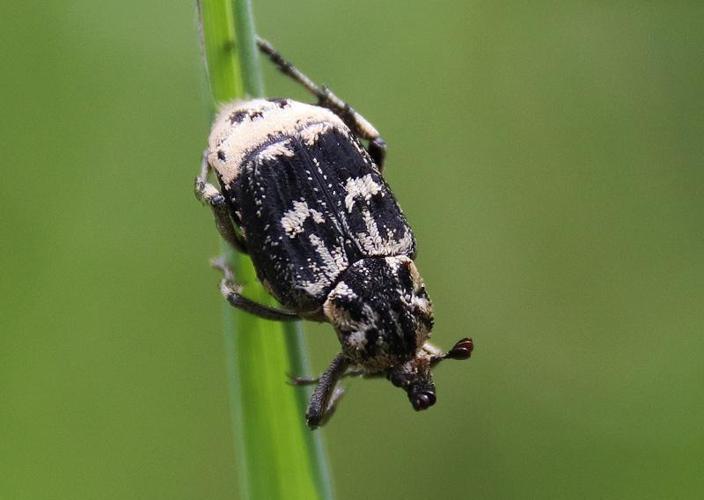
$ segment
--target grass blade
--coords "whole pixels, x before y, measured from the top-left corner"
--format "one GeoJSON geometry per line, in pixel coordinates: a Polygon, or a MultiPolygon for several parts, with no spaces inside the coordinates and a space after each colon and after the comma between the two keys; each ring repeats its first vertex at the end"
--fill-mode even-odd
{"type": "MultiPolygon", "coordinates": [[[[243,498],[255,500],[287,499],[326,500],[333,498],[328,468],[320,439],[320,431],[313,433],[305,427],[303,413],[307,392],[286,384],[286,373],[308,373],[308,365],[299,324],[285,325],[263,320],[225,306],[225,342],[227,351],[233,428],[243,498]]],[[[255,46],[251,4],[249,0],[199,0],[198,5],[202,43],[212,98],[212,111],[221,103],[240,98],[263,95],[263,85],[255,46]]],[[[233,264],[239,282],[245,286],[245,295],[264,303],[272,303],[271,299],[258,282],[250,261],[245,257],[234,254],[223,243],[223,250],[233,264]]]]}

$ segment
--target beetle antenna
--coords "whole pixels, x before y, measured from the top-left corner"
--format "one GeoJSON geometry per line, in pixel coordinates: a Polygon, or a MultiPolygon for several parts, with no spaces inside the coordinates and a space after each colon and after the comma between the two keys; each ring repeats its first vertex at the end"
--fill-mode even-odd
{"type": "Polygon", "coordinates": [[[463,338],[455,343],[455,345],[446,353],[432,357],[432,364],[436,364],[445,359],[465,360],[470,358],[474,347],[472,338],[463,338]]]}

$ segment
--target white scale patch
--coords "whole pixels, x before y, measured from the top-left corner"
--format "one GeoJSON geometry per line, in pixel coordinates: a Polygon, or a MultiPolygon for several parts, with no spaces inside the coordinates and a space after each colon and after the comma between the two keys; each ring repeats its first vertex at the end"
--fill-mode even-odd
{"type": "Polygon", "coordinates": [[[303,223],[310,217],[317,223],[320,224],[325,222],[325,220],[322,213],[314,209],[310,209],[305,201],[293,201],[293,209],[287,211],[281,219],[281,225],[289,238],[293,238],[304,231],[303,223]]]}
{"type": "Polygon", "coordinates": [[[343,296],[347,298],[352,299],[356,298],[357,296],[353,290],[342,280],[335,288],[335,296],[343,296]]]}
{"type": "MultiPolygon", "coordinates": [[[[351,333],[346,338],[346,344],[358,350],[363,350],[367,345],[366,333],[369,329],[374,327],[379,324],[379,316],[377,312],[373,310],[366,304],[363,309],[363,320],[356,322],[351,321],[346,324],[346,328],[350,329],[351,333]]],[[[383,341],[382,337],[377,338],[377,344],[383,341]]]]}
{"type": "Polygon", "coordinates": [[[382,236],[374,219],[371,215],[368,209],[363,209],[363,218],[366,228],[366,232],[356,233],[356,236],[364,251],[369,255],[398,255],[407,253],[412,246],[413,240],[410,231],[406,231],[401,238],[396,238],[391,229],[387,229],[387,235],[382,236]]]}
{"type": "MultiPolygon", "coordinates": [[[[366,347],[367,343],[366,332],[377,325],[379,321],[379,314],[368,305],[364,306],[361,320],[352,320],[348,311],[343,307],[336,306],[337,299],[341,297],[350,298],[356,298],[357,296],[353,290],[343,281],[340,281],[330,293],[323,307],[325,314],[329,321],[338,327],[343,329],[347,332],[345,338],[345,345],[361,351],[366,347]]],[[[377,344],[384,342],[380,336],[377,340],[377,344]]]]}
{"type": "Polygon", "coordinates": [[[347,180],[345,187],[347,194],[345,198],[345,205],[348,212],[352,211],[354,204],[356,198],[362,198],[366,201],[370,201],[371,197],[380,193],[383,196],[382,186],[374,181],[371,174],[370,174],[357,178],[351,178],[347,180]]]}
{"type": "Polygon", "coordinates": [[[309,239],[310,243],[312,244],[322,263],[322,268],[313,265],[311,268],[318,279],[311,281],[307,281],[303,283],[303,289],[311,295],[318,296],[330,285],[334,282],[337,278],[348,266],[348,260],[341,247],[334,247],[328,248],[322,240],[315,234],[310,234],[309,239]]]}
{"type": "Polygon", "coordinates": [[[356,349],[361,350],[366,346],[367,342],[366,336],[366,332],[361,330],[355,330],[347,336],[346,341],[348,344],[356,349]]]}
{"type": "Polygon", "coordinates": [[[319,123],[312,125],[303,130],[301,130],[300,135],[306,145],[311,146],[315,144],[318,140],[321,134],[323,134],[332,128],[332,124],[323,122],[325,123],[319,123]]]}
{"type": "Polygon", "coordinates": [[[360,177],[348,179],[345,185],[345,208],[351,213],[355,205],[355,201],[361,199],[367,202],[360,207],[366,231],[356,235],[361,244],[363,249],[371,255],[394,255],[406,253],[411,248],[413,243],[411,233],[407,230],[399,240],[389,228],[386,235],[381,234],[378,226],[369,209],[368,203],[374,195],[384,196],[383,186],[375,182],[371,174],[360,177]]]}
{"type": "Polygon", "coordinates": [[[293,157],[295,153],[290,147],[290,140],[285,140],[270,145],[261,151],[257,156],[257,161],[261,162],[266,161],[274,160],[279,157],[283,156],[288,157],[293,157]]]}
{"type": "Polygon", "coordinates": [[[384,259],[387,264],[390,268],[396,275],[401,265],[408,265],[409,262],[413,262],[408,257],[401,255],[399,256],[395,256],[387,257],[384,259]]]}
{"type": "MultiPolygon", "coordinates": [[[[235,101],[222,107],[214,123],[209,138],[208,162],[221,176],[225,184],[230,184],[238,175],[245,156],[269,139],[270,135],[299,136],[305,141],[313,141],[325,130],[335,128],[348,135],[350,131],[340,118],[331,111],[327,109],[290,100],[283,106],[278,102],[270,102],[261,98],[248,101],[235,101]],[[224,155],[224,160],[217,155],[220,150],[224,155]],[[232,118],[239,114],[239,121],[232,118]]],[[[288,153],[284,150],[277,148],[271,151],[275,156],[288,153]]]]}

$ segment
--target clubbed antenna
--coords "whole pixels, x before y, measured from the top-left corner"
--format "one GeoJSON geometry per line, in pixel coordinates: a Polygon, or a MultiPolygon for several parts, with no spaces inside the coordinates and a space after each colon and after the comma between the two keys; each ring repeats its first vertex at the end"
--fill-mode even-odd
{"type": "Polygon", "coordinates": [[[458,341],[455,344],[447,353],[437,355],[433,357],[431,363],[434,365],[445,359],[465,360],[470,358],[474,347],[472,338],[463,338],[458,341]]]}
{"type": "Polygon", "coordinates": [[[453,347],[444,357],[447,359],[464,360],[470,358],[474,347],[472,338],[463,338],[456,343],[453,347]]]}

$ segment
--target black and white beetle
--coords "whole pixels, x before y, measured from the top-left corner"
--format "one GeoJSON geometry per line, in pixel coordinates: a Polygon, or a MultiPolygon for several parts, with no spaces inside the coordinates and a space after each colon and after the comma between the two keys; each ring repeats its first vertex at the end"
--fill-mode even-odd
{"type": "Polygon", "coordinates": [[[385,376],[396,386],[404,389],[416,411],[430,407],[437,401],[430,369],[442,359],[468,359],[473,349],[472,339],[463,338],[446,354],[428,342],[433,324],[432,306],[413,260],[416,252],[414,236],[381,173],[386,145],[375,128],[327,88],[317,85],[286,60],[265,41],[258,38],[257,45],[281,71],[302,85],[319,100],[316,106],[285,99],[257,99],[233,102],[222,107],[214,123],[195,188],[197,198],[212,208],[220,235],[239,251],[250,255],[262,283],[286,309],[281,310],[254,302],[242,296],[231,271],[221,259],[215,265],[224,272],[220,290],[231,305],[263,318],[284,321],[303,319],[329,322],[334,326],[342,349],[319,379],[293,378],[295,384],[317,384],[306,413],[307,424],[313,429],[327,421],[343,391],[336,387],[339,380],[348,375],[385,376]],[[222,189],[209,183],[207,177],[212,169],[222,189]],[[366,150],[359,140],[369,141],[366,150]]]}

